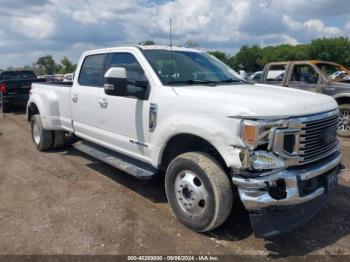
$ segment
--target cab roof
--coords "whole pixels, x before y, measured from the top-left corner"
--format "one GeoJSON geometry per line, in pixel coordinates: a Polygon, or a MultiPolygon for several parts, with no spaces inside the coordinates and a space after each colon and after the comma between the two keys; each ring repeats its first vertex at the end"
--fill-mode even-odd
{"type": "Polygon", "coordinates": [[[268,63],[273,65],[273,64],[277,65],[293,63],[295,64],[300,63],[307,63],[315,65],[322,64],[329,64],[334,66],[338,66],[342,68],[344,72],[345,71],[350,71],[348,68],[340,64],[334,62],[319,60],[300,60],[296,61],[286,61],[276,62],[268,63]]]}
{"type": "Polygon", "coordinates": [[[142,50],[165,50],[170,51],[172,49],[174,51],[180,51],[197,52],[201,52],[201,51],[196,49],[183,47],[177,46],[172,46],[172,47],[168,45],[148,45],[144,46],[140,45],[137,45],[138,48],[142,50]]]}
{"type": "Polygon", "coordinates": [[[183,47],[175,46],[171,47],[166,45],[149,45],[145,46],[139,45],[135,45],[137,46],[128,46],[114,47],[99,49],[97,49],[86,51],[83,54],[87,55],[90,54],[100,53],[107,52],[105,53],[118,51],[121,50],[136,50],[134,49],[143,50],[165,50],[169,51],[172,49],[173,51],[202,52],[202,51],[195,49],[183,47]]]}

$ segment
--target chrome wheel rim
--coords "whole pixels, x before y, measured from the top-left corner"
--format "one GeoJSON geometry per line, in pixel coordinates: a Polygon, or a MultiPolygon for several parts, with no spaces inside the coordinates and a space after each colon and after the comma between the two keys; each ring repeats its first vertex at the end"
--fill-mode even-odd
{"type": "Polygon", "coordinates": [[[201,180],[198,175],[197,175],[191,171],[181,171],[176,177],[175,182],[175,188],[176,198],[179,205],[185,214],[191,217],[199,216],[206,210],[208,202],[208,193],[206,188],[204,184],[201,180]]]}
{"type": "Polygon", "coordinates": [[[33,126],[33,134],[34,142],[37,144],[39,144],[41,139],[40,135],[40,131],[39,127],[37,123],[34,123],[33,126]]]}
{"type": "Polygon", "coordinates": [[[344,131],[349,132],[350,130],[350,111],[348,110],[340,110],[339,121],[338,129],[341,131],[344,131]]]}

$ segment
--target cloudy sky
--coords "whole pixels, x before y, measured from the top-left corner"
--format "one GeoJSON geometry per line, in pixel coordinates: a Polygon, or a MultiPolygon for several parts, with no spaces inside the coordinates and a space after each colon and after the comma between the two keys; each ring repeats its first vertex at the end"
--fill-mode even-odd
{"type": "Polygon", "coordinates": [[[153,40],[159,43],[168,43],[169,19],[173,18],[174,44],[181,44],[188,40],[198,43],[201,49],[210,50],[220,50],[230,53],[236,52],[242,44],[274,45],[282,43],[294,44],[305,43],[314,38],[329,36],[350,36],[350,0],[171,0],[19,0],[0,0],[0,68],[30,64],[42,55],[51,54],[57,59],[67,56],[76,62],[81,52],[85,50],[103,47],[133,44],[146,40],[153,40]]]}

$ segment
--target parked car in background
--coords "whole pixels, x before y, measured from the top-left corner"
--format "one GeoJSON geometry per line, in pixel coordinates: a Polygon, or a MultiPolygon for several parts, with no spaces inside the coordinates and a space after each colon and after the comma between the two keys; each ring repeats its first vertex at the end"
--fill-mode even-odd
{"type": "Polygon", "coordinates": [[[21,70],[14,71],[4,71],[0,72],[0,99],[2,107],[2,112],[6,113],[10,111],[12,106],[19,105],[25,105],[27,102],[29,97],[29,93],[31,86],[32,82],[41,82],[46,81],[42,79],[38,79],[33,71],[21,70]]]}
{"type": "MultiPolygon", "coordinates": [[[[270,70],[268,74],[268,79],[277,80],[283,78],[284,72],[286,71],[282,70],[270,70]]],[[[252,83],[256,83],[260,81],[261,81],[261,76],[262,78],[263,71],[257,71],[250,77],[247,80],[252,83]]]]}
{"type": "Polygon", "coordinates": [[[65,74],[63,78],[63,82],[72,82],[74,77],[74,73],[68,73],[70,74],[65,74]]]}
{"type": "Polygon", "coordinates": [[[258,71],[254,73],[249,76],[247,80],[250,82],[254,82],[252,83],[259,82],[261,80],[262,72],[263,71],[258,71]]]}
{"type": "Polygon", "coordinates": [[[55,80],[55,79],[54,75],[42,75],[37,77],[40,79],[45,79],[45,81],[50,82],[56,81],[55,80]]]}
{"type": "Polygon", "coordinates": [[[39,151],[61,148],[65,145],[65,132],[73,133],[82,140],[73,146],[79,150],[141,179],[151,179],[160,170],[165,172],[165,190],[170,205],[177,218],[187,227],[198,232],[210,231],[219,226],[227,219],[234,205],[240,200],[249,212],[251,224],[257,237],[269,237],[291,230],[303,224],[314,216],[325,203],[330,193],[336,186],[342,157],[336,134],[339,110],[336,101],[327,96],[273,86],[258,87],[245,81],[226,65],[204,52],[186,48],[162,46],[134,46],[88,51],[81,56],[73,83],[61,83],[33,84],[27,108],[27,118],[31,125],[33,143],[39,151]]]}
{"type": "MultiPolygon", "coordinates": [[[[345,72],[349,75],[349,70],[343,66],[335,63],[322,61],[313,60],[311,61],[295,61],[271,63],[267,64],[264,69],[260,83],[299,89],[314,92],[325,94],[333,97],[337,102],[339,106],[340,112],[338,131],[338,135],[346,137],[350,137],[350,85],[349,81],[342,78],[334,77],[337,72],[345,72]],[[283,77],[275,78],[270,78],[270,72],[273,72],[277,70],[285,70],[283,77]]],[[[314,105],[308,105],[311,107],[314,105]]]]}
{"type": "Polygon", "coordinates": [[[347,72],[345,71],[336,71],[336,72],[330,75],[329,78],[331,80],[337,80],[339,81],[344,80],[345,77],[349,76],[347,72]]]}
{"type": "Polygon", "coordinates": [[[61,82],[63,81],[64,77],[64,75],[62,74],[55,74],[54,77],[54,81],[61,82]]]}

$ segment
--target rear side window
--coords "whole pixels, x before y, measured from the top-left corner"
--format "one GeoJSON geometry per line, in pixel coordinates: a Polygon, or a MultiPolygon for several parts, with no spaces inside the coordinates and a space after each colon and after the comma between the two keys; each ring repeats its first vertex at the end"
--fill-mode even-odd
{"type": "Polygon", "coordinates": [[[105,54],[98,54],[100,55],[95,55],[87,56],[84,61],[81,69],[78,81],[80,85],[87,86],[103,87],[103,80],[105,68],[105,63],[107,55],[105,54]]]}

